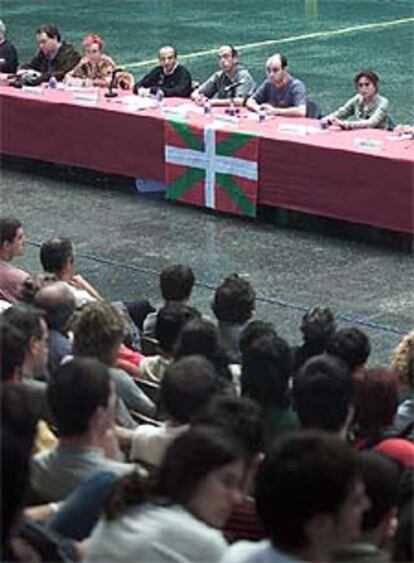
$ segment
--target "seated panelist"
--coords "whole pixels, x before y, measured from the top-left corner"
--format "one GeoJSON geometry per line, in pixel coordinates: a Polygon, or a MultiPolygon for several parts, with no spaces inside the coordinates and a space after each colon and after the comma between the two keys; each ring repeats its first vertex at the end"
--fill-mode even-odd
{"type": "Polygon", "coordinates": [[[354,84],[359,92],[351,98],[342,106],[334,112],[328,115],[321,120],[322,124],[334,125],[344,129],[357,129],[370,128],[387,129],[389,124],[388,105],[388,99],[378,94],[379,86],[379,78],[376,73],[369,69],[365,69],[358,72],[354,78],[354,84]]]}
{"type": "Polygon", "coordinates": [[[100,36],[95,34],[90,34],[85,37],[82,43],[84,55],[77,65],[71,71],[67,73],[64,79],[66,84],[74,86],[108,86],[112,78],[112,74],[116,67],[116,65],[112,58],[107,55],[103,52],[104,42],[100,36]]]}
{"type": "Polygon", "coordinates": [[[154,94],[160,89],[166,97],[189,97],[192,89],[191,76],[188,70],[177,61],[177,50],[171,46],[164,46],[159,51],[159,65],[155,67],[147,74],[135,84],[134,93],[143,96],[148,96],[154,94]]]}

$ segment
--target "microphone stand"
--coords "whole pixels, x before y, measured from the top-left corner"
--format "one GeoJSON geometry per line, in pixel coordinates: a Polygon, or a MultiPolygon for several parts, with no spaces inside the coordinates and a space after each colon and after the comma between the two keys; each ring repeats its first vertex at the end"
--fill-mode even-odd
{"type": "Polygon", "coordinates": [[[120,69],[115,69],[112,73],[111,79],[110,83],[108,87],[108,91],[104,94],[106,98],[113,98],[118,96],[118,93],[114,91],[114,90],[116,83],[116,76],[120,69]]]}

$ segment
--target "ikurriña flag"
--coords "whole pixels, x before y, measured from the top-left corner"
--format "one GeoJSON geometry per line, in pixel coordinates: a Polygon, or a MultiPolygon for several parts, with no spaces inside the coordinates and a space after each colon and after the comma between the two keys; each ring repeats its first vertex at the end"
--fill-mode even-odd
{"type": "Polygon", "coordinates": [[[226,131],[216,130],[213,124],[202,127],[197,127],[181,121],[165,121],[165,178],[167,198],[231,213],[255,217],[257,213],[258,171],[258,138],[251,134],[238,131],[226,131]]]}

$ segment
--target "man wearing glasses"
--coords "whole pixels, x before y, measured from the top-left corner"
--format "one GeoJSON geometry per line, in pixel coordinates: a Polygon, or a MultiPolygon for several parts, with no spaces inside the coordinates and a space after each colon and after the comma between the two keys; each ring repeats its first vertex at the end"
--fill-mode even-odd
{"type": "Polygon", "coordinates": [[[239,63],[238,51],[231,45],[223,45],[218,50],[217,54],[220,70],[216,72],[201,85],[198,89],[194,91],[191,97],[197,104],[202,105],[207,99],[211,99],[211,105],[220,106],[228,106],[232,102],[236,105],[242,105],[245,100],[253,93],[255,86],[254,80],[248,70],[242,67],[239,63]]]}
{"type": "Polygon", "coordinates": [[[254,95],[247,100],[246,105],[249,109],[259,112],[260,109],[264,109],[267,115],[277,115],[293,117],[305,117],[306,113],[306,88],[302,81],[291,76],[288,70],[288,65],[286,56],[280,53],[271,56],[266,63],[266,70],[268,77],[259,87],[256,91],[254,95]]]}

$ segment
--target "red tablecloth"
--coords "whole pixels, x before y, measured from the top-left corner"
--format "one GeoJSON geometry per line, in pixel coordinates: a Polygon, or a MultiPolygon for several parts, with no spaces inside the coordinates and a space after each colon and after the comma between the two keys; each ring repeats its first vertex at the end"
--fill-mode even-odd
{"type": "MultiPolygon", "coordinates": [[[[352,131],[311,131],[307,136],[279,130],[282,124],[317,125],[309,120],[273,118],[260,125],[246,112],[237,125],[240,130],[254,131],[260,136],[259,149],[259,203],[405,232],[414,233],[413,173],[414,169],[414,141],[391,141],[389,132],[374,130],[352,131]],[[356,147],[356,138],[382,141],[380,149],[356,147]]],[[[164,116],[157,108],[133,113],[116,100],[107,101],[101,92],[99,101],[93,105],[76,101],[73,92],[47,89],[40,95],[0,86],[2,128],[0,149],[2,153],[88,168],[105,172],[164,181],[164,116]]],[[[203,123],[206,117],[191,112],[187,118],[196,123],[203,123]]],[[[222,128],[235,128],[233,124],[219,123],[222,128]]],[[[182,100],[167,100],[168,104],[182,103],[182,100]]]]}

